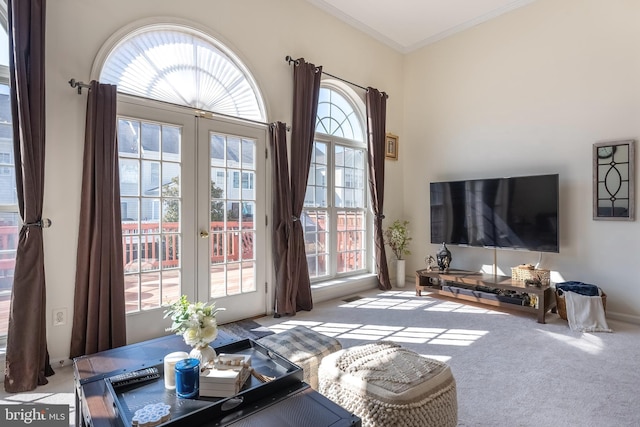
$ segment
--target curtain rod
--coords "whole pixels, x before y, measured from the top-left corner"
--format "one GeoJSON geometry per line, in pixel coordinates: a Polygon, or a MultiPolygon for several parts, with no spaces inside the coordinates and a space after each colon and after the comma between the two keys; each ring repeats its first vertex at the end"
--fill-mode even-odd
{"type": "MultiPolygon", "coordinates": [[[[368,88],[364,87],[360,85],[347,80],[329,73],[322,70],[322,74],[324,74],[348,84],[359,88],[363,90],[368,91],[368,88]]],[[[291,56],[287,55],[285,59],[289,64],[297,62],[297,60],[292,58],[291,56]]],[[[388,98],[388,94],[387,94],[383,92],[381,94],[387,98],[388,98]]]]}
{"type": "MultiPolygon", "coordinates": [[[[209,118],[213,119],[219,117],[228,118],[252,123],[260,125],[271,125],[274,123],[269,123],[257,120],[239,117],[217,112],[213,112],[195,109],[193,110],[196,115],[203,118],[209,118]]],[[[72,88],[77,88],[78,94],[81,94],[82,88],[90,89],[91,85],[86,84],[81,81],[77,81],[73,78],[68,82],[72,88]]],[[[184,108],[192,108],[187,106],[159,100],[152,100],[154,101],[173,106],[184,108]]],[[[144,100],[152,99],[135,95],[118,92],[116,93],[144,100]]],[[[290,126],[286,126],[287,131],[291,130],[290,126]]]]}
{"type": "Polygon", "coordinates": [[[82,95],[82,90],[83,88],[90,89],[92,85],[85,84],[85,83],[81,81],[77,81],[73,78],[68,82],[72,88],[77,88],[77,91],[78,95],[82,95]]]}

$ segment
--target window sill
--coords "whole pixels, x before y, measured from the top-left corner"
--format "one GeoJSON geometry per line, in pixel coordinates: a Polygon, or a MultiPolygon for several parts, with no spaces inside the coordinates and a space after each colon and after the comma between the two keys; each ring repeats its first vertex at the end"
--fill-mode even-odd
{"type": "Polygon", "coordinates": [[[352,295],[363,291],[377,288],[377,276],[374,274],[361,274],[361,275],[330,279],[325,281],[315,282],[311,284],[312,295],[314,303],[316,303],[352,295]]]}

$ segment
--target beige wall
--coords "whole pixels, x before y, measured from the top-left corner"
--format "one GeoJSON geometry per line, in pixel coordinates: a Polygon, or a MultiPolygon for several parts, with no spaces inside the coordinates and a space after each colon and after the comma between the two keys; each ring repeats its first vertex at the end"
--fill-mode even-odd
{"type": "MultiPolygon", "coordinates": [[[[554,173],[560,173],[560,254],[543,254],[542,266],[553,270],[555,280],[576,280],[600,285],[608,295],[607,306],[609,316],[636,322],[640,321],[640,293],[638,289],[638,255],[640,251],[640,222],[596,221],[592,220],[592,143],[603,140],[639,138],[640,132],[640,2],[631,0],[538,0],[529,5],[406,56],[405,61],[405,95],[403,139],[404,157],[404,187],[416,189],[405,195],[404,212],[413,225],[414,243],[408,271],[422,268],[424,255],[435,254],[439,246],[430,244],[428,186],[429,181],[554,173]]],[[[476,270],[493,263],[494,250],[450,247],[453,254],[453,267],[476,270]]],[[[537,263],[539,253],[496,251],[499,268],[509,276],[511,267],[521,263],[537,263]]]]}
{"type": "MultiPolygon", "coordinates": [[[[402,56],[396,52],[300,0],[186,0],[181,2],[161,0],[56,0],[48,3],[47,18],[47,135],[46,194],[44,204],[44,215],[52,219],[54,224],[45,234],[45,264],[47,284],[47,319],[51,319],[52,309],[66,307],[72,315],[83,146],[86,93],[80,97],[67,83],[71,77],[89,83],[94,60],[100,49],[112,35],[133,22],[158,17],[168,17],[190,23],[226,44],[242,59],[258,82],[267,105],[268,121],[291,121],[292,97],[292,71],[284,60],[285,56],[302,57],[331,73],[364,86],[372,86],[389,93],[388,110],[388,129],[398,133],[402,123],[402,56]]],[[[54,364],[68,356],[71,325],[52,327],[49,320],[48,329],[49,350],[54,364]]],[[[391,192],[387,197],[392,216],[398,216],[402,210],[402,192],[391,192]]],[[[398,164],[388,168],[387,177],[394,187],[400,187],[401,173],[398,164]]],[[[260,262],[271,262],[262,256],[260,262]]]]}

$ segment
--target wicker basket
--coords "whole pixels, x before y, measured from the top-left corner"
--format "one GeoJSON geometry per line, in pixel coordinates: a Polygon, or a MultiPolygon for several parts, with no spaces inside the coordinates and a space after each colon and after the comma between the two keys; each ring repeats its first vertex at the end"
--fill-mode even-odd
{"type": "Polygon", "coordinates": [[[550,285],[550,270],[528,268],[521,266],[511,268],[512,276],[512,280],[522,281],[539,278],[543,286],[544,285],[550,285]]]}
{"type": "MultiPolygon", "coordinates": [[[[564,295],[559,294],[558,290],[555,291],[556,299],[556,305],[557,311],[559,315],[562,319],[567,320],[566,303],[564,295]]],[[[601,290],[601,297],[604,311],[606,311],[606,301],[607,295],[601,290]]]]}

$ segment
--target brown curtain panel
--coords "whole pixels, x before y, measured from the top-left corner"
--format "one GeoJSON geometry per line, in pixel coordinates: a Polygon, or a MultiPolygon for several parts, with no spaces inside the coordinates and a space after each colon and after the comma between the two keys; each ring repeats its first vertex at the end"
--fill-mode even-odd
{"type": "Polygon", "coordinates": [[[301,58],[294,62],[294,92],[291,143],[291,192],[293,223],[292,235],[289,241],[289,266],[291,270],[292,280],[291,292],[285,296],[288,300],[286,311],[279,314],[293,314],[301,310],[311,310],[313,306],[308,268],[305,250],[304,234],[301,218],[310,165],[313,146],[322,68],[306,62],[301,58]],[[291,311],[294,306],[296,311],[291,311]]]}
{"type": "Polygon", "coordinates": [[[71,358],[126,345],[123,257],[118,158],[116,118],[116,86],[91,81],[87,104],[83,173],[77,257],[73,323],[70,353],[71,358]]]}
{"type": "Polygon", "coordinates": [[[46,338],[46,297],[42,221],[45,161],[45,73],[44,66],[45,44],[45,0],[8,0],[8,6],[10,54],[10,93],[12,108],[14,153],[16,169],[16,183],[19,211],[23,222],[18,241],[9,316],[4,387],[6,392],[25,392],[48,383],[46,377],[54,373],[50,366],[46,338]]]}
{"type": "Polygon", "coordinates": [[[292,217],[291,192],[289,174],[286,134],[286,125],[280,121],[270,126],[270,139],[273,176],[273,210],[272,214],[273,230],[273,252],[276,282],[275,291],[275,316],[280,318],[280,313],[295,313],[295,303],[289,296],[294,294],[291,272],[289,265],[289,240],[292,233],[293,222],[292,217]]]}
{"type": "Polygon", "coordinates": [[[379,288],[383,290],[388,290],[392,288],[390,281],[384,242],[382,223],[384,217],[383,213],[384,191],[385,163],[386,105],[387,95],[373,88],[369,87],[366,94],[367,126],[369,181],[373,209],[375,217],[374,226],[375,255],[379,288]]]}

